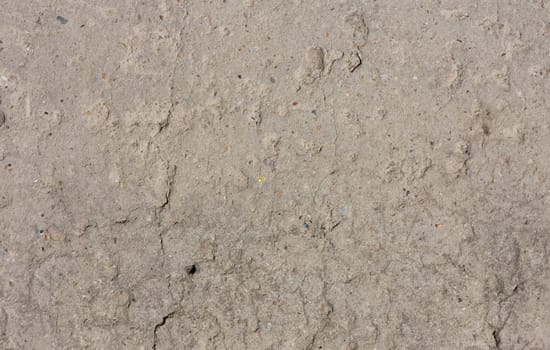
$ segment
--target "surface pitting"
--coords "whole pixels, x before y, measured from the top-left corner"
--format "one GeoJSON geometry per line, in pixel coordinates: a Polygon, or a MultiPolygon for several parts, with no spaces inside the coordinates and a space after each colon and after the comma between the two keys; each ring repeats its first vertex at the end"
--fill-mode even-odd
{"type": "Polygon", "coordinates": [[[131,0],[71,1],[5,0],[0,13],[0,349],[8,349],[490,349],[550,349],[549,179],[550,13],[546,1],[259,1],[131,0]]]}

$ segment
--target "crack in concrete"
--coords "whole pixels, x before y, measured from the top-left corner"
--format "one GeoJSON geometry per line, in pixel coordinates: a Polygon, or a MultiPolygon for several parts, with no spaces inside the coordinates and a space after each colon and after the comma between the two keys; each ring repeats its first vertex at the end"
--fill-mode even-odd
{"type": "Polygon", "coordinates": [[[332,304],[330,304],[326,299],[325,301],[328,305],[329,308],[326,314],[323,319],[322,323],[318,329],[316,330],[311,339],[308,343],[305,348],[305,350],[312,350],[319,335],[320,334],[327,328],[330,322],[331,314],[332,314],[334,310],[332,304]]]}
{"type": "MultiPolygon", "coordinates": [[[[171,118],[173,114],[174,108],[176,104],[174,91],[175,87],[176,77],[178,64],[181,58],[183,51],[183,40],[185,25],[182,25],[178,37],[178,41],[176,44],[176,57],[174,62],[174,66],[170,78],[170,87],[169,106],[167,114],[165,119],[160,123],[158,132],[161,133],[170,123],[171,118]]],[[[184,14],[182,20],[183,21],[185,20],[188,14],[187,9],[184,9],[184,14]]]]}
{"type": "MultiPolygon", "coordinates": [[[[500,325],[493,330],[492,334],[495,344],[496,350],[501,350],[502,341],[501,336],[502,331],[505,327],[513,311],[515,302],[511,304],[510,310],[507,313],[501,325],[500,325]]],[[[498,302],[499,306],[499,315],[502,308],[502,304],[510,299],[516,295],[520,289],[525,283],[527,281],[522,281],[517,284],[514,288],[511,294],[505,296],[498,302]]]]}
{"type": "Polygon", "coordinates": [[[168,319],[170,319],[174,317],[177,311],[173,311],[165,315],[159,323],[155,324],[153,334],[153,341],[152,350],[156,350],[157,349],[158,337],[157,333],[159,329],[165,325],[168,319]]]}
{"type": "Polygon", "coordinates": [[[164,201],[159,208],[160,212],[161,211],[166,208],[167,205],[169,204],[170,200],[173,190],[174,181],[177,170],[177,166],[175,165],[171,165],[173,166],[168,166],[167,173],[167,178],[166,182],[167,188],[165,195],[165,199],[164,201]]]}

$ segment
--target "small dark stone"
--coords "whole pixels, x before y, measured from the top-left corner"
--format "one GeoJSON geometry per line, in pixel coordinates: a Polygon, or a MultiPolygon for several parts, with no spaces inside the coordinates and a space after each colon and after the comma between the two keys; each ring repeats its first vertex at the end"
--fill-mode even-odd
{"type": "Polygon", "coordinates": [[[6,120],[6,116],[4,112],[1,109],[0,112],[0,127],[4,125],[6,120]]]}
{"type": "Polygon", "coordinates": [[[197,271],[196,265],[194,264],[191,265],[186,267],[185,270],[187,274],[192,275],[196,273],[197,271]]]}
{"type": "Polygon", "coordinates": [[[63,25],[68,23],[68,19],[64,18],[66,17],[61,16],[57,16],[56,18],[62,25],[63,23],[63,25]]]}

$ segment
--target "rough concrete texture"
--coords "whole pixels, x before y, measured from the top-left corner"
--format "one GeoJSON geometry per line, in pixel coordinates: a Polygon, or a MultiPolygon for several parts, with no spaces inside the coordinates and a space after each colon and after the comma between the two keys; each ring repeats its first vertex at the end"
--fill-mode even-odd
{"type": "Polygon", "coordinates": [[[381,0],[209,0],[2,0],[0,6],[0,349],[356,349],[550,349],[550,270],[548,249],[550,226],[550,3],[546,0],[381,0]]]}

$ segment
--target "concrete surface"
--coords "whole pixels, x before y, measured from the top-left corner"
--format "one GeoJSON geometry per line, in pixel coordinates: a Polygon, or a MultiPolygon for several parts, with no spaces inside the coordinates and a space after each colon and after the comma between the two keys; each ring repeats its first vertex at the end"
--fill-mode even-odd
{"type": "Polygon", "coordinates": [[[545,0],[383,0],[146,0],[1,0],[0,7],[0,349],[468,349],[550,349],[550,271],[548,247],[550,227],[550,3],[545,0]]]}

